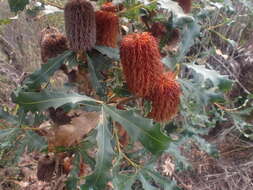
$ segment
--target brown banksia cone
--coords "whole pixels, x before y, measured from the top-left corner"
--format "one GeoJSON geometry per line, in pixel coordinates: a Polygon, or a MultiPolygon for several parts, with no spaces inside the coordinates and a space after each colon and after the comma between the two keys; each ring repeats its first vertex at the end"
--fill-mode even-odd
{"type": "Polygon", "coordinates": [[[114,13],[122,10],[123,9],[123,5],[122,4],[116,5],[111,2],[107,2],[105,3],[101,6],[101,10],[110,12],[114,12],[114,13]]]}
{"type": "Polygon", "coordinates": [[[56,165],[55,159],[50,157],[50,155],[49,157],[48,155],[43,157],[39,160],[37,168],[37,176],[38,180],[50,182],[52,178],[55,170],[55,163],[56,165]]]}
{"type": "Polygon", "coordinates": [[[179,5],[180,5],[185,13],[190,13],[191,12],[192,4],[192,0],[177,0],[179,5]]]}
{"type": "Polygon", "coordinates": [[[158,22],[154,22],[156,23],[153,23],[150,30],[153,36],[158,38],[162,37],[166,34],[167,30],[163,23],[158,22]]]}
{"type": "Polygon", "coordinates": [[[41,54],[42,60],[44,63],[48,61],[48,59],[55,57],[68,49],[67,40],[67,39],[64,35],[59,32],[54,32],[56,33],[48,33],[43,36],[42,39],[40,46],[41,46],[41,54]]]}
{"type": "Polygon", "coordinates": [[[54,27],[49,26],[45,28],[40,32],[39,38],[39,42],[40,46],[43,39],[43,36],[44,38],[46,34],[50,34],[59,32],[59,30],[58,29],[54,27]]]}
{"type": "Polygon", "coordinates": [[[152,110],[149,114],[148,116],[158,122],[165,122],[171,120],[177,113],[179,108],[180,102],[180,96],[181,92],[179,83],[175,80],[175,76],[172,72],[168,72],[168,73],[163,74],[158,78],[154,81],[154,87],[152,93],[146,98],[152,102],[152,110]]]}
{"type": "Polygon", "coordinates": [[[75,51],[84,51],[89,50],[95,45],[96,39],[96,31],[95,14],[94,9],[91,3],[87,0],[69,0],[64,9],[65,22],[65,26],[67,37],[69,41],[70,48],[75,51]]]}
{"type": "Polygon", "coordinates": [[[96,44],[99,45],[106,46],[110,47],[115,48],[117,44],[117,41],[119,33],[119,20],[118,16],[114,13],[105,11],[97,11],[96,14],[96,39],[97,37],[96,44]]]}
{"type": "Polygon", "coordinates": [[[121,63],[123,67],[123,71],[129,90],[134,94],[138,96],[144,97],[150,94],[153,87],[153,82],[157,77],[163,73],[163,65],[160,60],[161,56],[159,52],[158,45],[156,39],[151,34],[147,32],[140,33],[130,34],[124,37],[121,43],[120,51],[121,63]]]}

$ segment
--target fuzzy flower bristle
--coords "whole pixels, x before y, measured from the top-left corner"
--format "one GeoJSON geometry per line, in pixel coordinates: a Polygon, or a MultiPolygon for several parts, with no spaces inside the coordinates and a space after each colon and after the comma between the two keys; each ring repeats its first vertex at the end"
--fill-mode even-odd
{"type": "Polygon", "coordinates": [[[111,12],[117,12],[118,10],[117,6],[115,5],[111,2],[107,2],[105,3],[101,6],[101,10],[111,12]]]}
{"type": "Polygon", "coordinates": [[[44,63],[48,61],[48,59],[55,57],[60,54],[67,50],[68,48],[67,44],[67,40],[65,36],[59,32],[48,33],[43,36],[42,39],[40,46],[41,46],[41,54],[42,60],[44,63]]]}
{"type": "Polygon", "coordinates": [[[105,11],[96,11],[96,32],[97,30],[96,39],[97,37],[96,42],[97,45],[108,46],[114,48],[116,47],[119,33],[119,20],[118,16],[114,13],[105,11]]]}
{"type": "Polygon", "coordinates": [[[158,45],[156,40],[151,34],[147,32],[140,33],[130,34],[124,37],[121,43],[120,51],[121,63],[123,67],[123,71],[129,90],[134,94],[138,96],[144,97],[150,94],[153,87],[153,82],[157,77],[163,73],[163,65],[160,60],[161,56],[159,52],[158,45]]]}
{"type": "Polygon", "coordinates": [[[173,72],[169,72],[162,75],[154,81],[154,87],[152,93],[147,98],[148,101],[149,99],[152,103],[152,110],[149,114],[148,116],[158,122],[165,122],[171,120],[177,113],[179,108],[180,102],[180,96],[181,92],[179,83],[175,80],[175,76],[173,72]]]}
{"type": "Polygon", "coordinates": [[[177,0],[179,5],[181,6],[185,13],[190,13],[191,12],[192,4],[192,0],[177,0]]]}
{"type": "Polygon", "coordinates": [[[91,3],[87,0],[69,0],[64,9],[65,23],[65,27],[68,40],[69,40],[70,48],[75,51],[84,51],[89,50],[95,45],[96,39],[96,31],[95,14],[94,9],[91,3]]]}

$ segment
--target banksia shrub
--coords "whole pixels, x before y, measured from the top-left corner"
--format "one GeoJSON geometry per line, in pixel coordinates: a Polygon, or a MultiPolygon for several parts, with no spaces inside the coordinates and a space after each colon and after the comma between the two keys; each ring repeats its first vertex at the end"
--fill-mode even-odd
{"type": "Polygon", "coordinates": [[[155,121],[160,122],[165,122],[170,120],[175,116],[178,111],[180,102],[180,96],[181,92],[180,87],[179,85],[175,79],[175,75],[173,73],[170,72],[163,74],[158,78],[154,81],[154,87],[152,93],[146,98],[152,102],[152,110],[149,114],[149,117],[154,119],[155,121]]]}
{"type": "Polygon", "coordinates": [[[192,0],[178,0],[178,3],[182,8],[185,13],[190,13],[191,12],[192,4],[192,0]]]}
{"type": "Polygon", "coordinates": [[[156,39],[150,33],[144,32],[142,33],[130,34],[124,37],[121,43],[120,51],[121,63],[123,67],[123,71],[129,90],[134,94],[138,96],[144,97],[150,94],[153,86],[153,82],[157,77],[163,73],[163,65],[160,60],[161,57],[159,51],[156,39]]]}
{"type": "Polygon", "coordinates": [[[115,48],[117,44],[117,40],[119,32],[119,20],[118,16],[114,13],[105,11],[97,11],[96,14],[96,32],[97,30],[96,38],[97,36],[96,44],[99,45],[108,46],[114,48],[115,48]]]}
{"type": "Polygon", "coordinates": [[[65,26],[67,37],[69,41],[70,48],[75,51],[84,51],[89,50],[95,45],[96,39],[96,31],[95,14],[94,9],[92,5],[89,1],[85,0],[69,0],[64,9],[65,22],[65,26]]]}
{"type": "Polygon", "coordinates": [[[67,40],[65,36],[59,32],[55,32],[57,33],[49,33],[44,35],[44,38],[43,36],[40,46],[41,44],[41,53],[42,61],[47,63],[48,59],[55,57],[60,54],[67,50],[68,48],[67,44],[67,40]]]}

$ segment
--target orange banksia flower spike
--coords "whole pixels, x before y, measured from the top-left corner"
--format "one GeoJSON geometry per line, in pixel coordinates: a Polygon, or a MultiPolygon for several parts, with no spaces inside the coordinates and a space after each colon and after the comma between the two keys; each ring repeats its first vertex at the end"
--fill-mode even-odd
{"type": "Polygon", "coordinates": [[[70,48],[75,51],[84,51],[89,50],[95,45],[96,39],[96,31],[95,14],[94,9],[91,3],[87,0],[69,0],[64,9],[65,22],[65,26],[67,37],[69,41],[70,48]]]}
{"type": "Polygon", "coordinates": [[[114,13],[105,11],[97,11],[96,14],[96,32],[97,30],[96,39],[97,37],[96,44],[99,45],[108,46],[114,48],[116,47],[119,33],[119,20],[118,16],[114,13]]]}
{"type": "Polygon", "coordinates": [[[130,34],[124,37],[121,43],[120,51],[121,63],[123,67],[123,71],[129,90],[134,94],[138,96],[144,97],[150,94],[153,86],[153,82],[155,78],[163,73],[163,65],[160,60],[161,56],[159,52],[158,45],[156,39],[151,34],[147,32],[140,33],[130,34]]]}
{"type": "Polygon", "coordinates": [[[51,33],[47,32],[42,38],[42,40],[40,44],[41,48],[41,54],[42,60],[45,64],[48,60],[49,59],[55,57],[60,54],[61,54],[68,49],[67,42],[67,40],[65,36],[59,32],[51,33]]]}
{"type": "Polygon", "coordinates": [[[177,0],[179,5],[181,6],[185,13],[190,13],[191,12],[192,4],[192,0],[177,0]]]}
{"type": "Polygon", "coordinates": [[[151,101],[152,103],[152,110],[149,114],[148,116],[158,122],[165,122],[171,120],[177,113],[179,108],[180,102],[180,96],[181,92],[179,83],[175,80],[175,76],[173,73],[169,72],[162,75],[155,81],[154,82],[154,88],[151,94],[147,99],[151,101]]]}

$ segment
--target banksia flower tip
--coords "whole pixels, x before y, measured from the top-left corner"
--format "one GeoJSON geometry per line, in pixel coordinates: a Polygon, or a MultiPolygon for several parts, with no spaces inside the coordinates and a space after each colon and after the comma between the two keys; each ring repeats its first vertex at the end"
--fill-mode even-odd
{"type": "Polygon", "coordinates": [[[121,63],[123,67],[123,71],[129,90],[133,93],[138,96],[144,97],[148,95],[153,87],[153,82],[157,76],[163,72],[163,65],[160,60],[161,57],[159,51],[156,39],[149,33],[144,32],[140,33],[130,34],[124,37],[121,43],[120,51],[121,63]]]}
{"type": "Polygon", "coordinates": [[[67,50],[68,48],[67,44],[67,40],[65,36],[59,32],[55,32],[49,33],[51,32],[46,32],[42,37],[41,44],[40,42],[41,50],[41,54],[42,60],[44,63],[48,61],[48,59],[55,57],[60,54],[67,50]]]}
{"type": "Polygon", "coordinates": [[[101,10],[111,12],[117,12],[118,10],[116,6],[117,5],[115,5],[111,2],[107,2],[105,3],[101,6],[101,10]]]}
{"type": "Polygon", "coordinates": [[[185,13],[190,13],[191,12],[192,4],[192,0],[178,0],[178,3],[182,8],[185,13]]]}
{"type": "Polygon", "coordinates": [[[117,40],[119,32],[119,19],[117,15],[115,13],[103,11],[97,11],[96,14],[96,32],[97,30],[96,38],[97,36],[96,44],[99,45],[108,46],[114,48],[115,48],[117,44],[117,40]]]}
{"type": "Polygon", "coordinates": [[[65,23],[65,27],[68,40],[69,40],[70,48],[75,51],[84,51],[89,50],[95,45],[96,39],[96,31],[95,14],[94,9],[92,5],[89,1],[85,0],[69,0],[64,9],[65,23]]]}
{"type": "Polygon", "coordinates": [[[152,103],[152,110],[149,114],[149,117],[154,119],[155,121],[160,122],[165,122],[171,120],[177,113],[179,108],[180,100],[180,96],[181,92],[180,87],[178,83],[175,79],[175,74],[171,72],[169,72],[160,76],[154,83],[154,88],[151,94],[147,99],[151,101],[152,103]]]}

